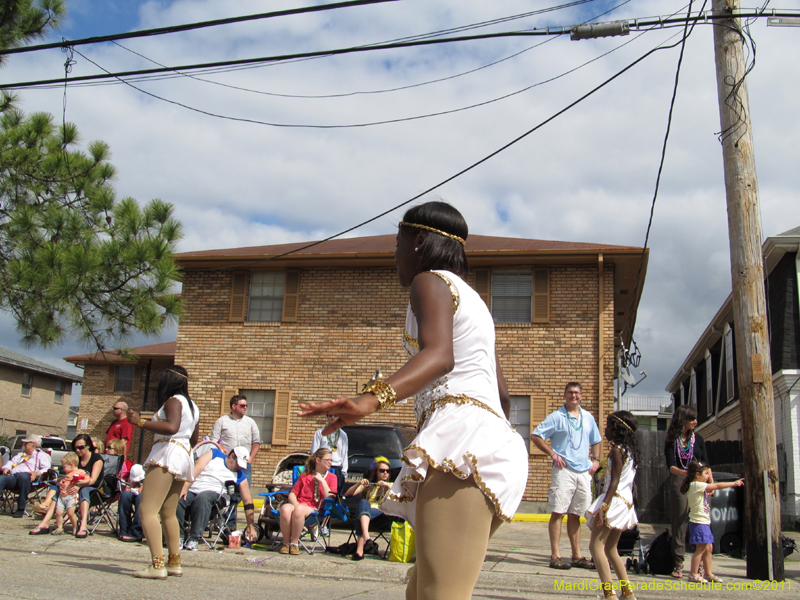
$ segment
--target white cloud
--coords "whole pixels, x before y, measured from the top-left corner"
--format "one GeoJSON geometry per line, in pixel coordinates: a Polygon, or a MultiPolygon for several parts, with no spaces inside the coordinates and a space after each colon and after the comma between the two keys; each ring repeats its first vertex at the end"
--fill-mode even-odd
{"type": "MultiPolygon", "coordinates": [[[[484,101],[555,76],[624,43],[619,50],[571,74],[498,103],[445,116],[367,128],[339,129],[288,129],[211,118],[151,98],[122,85],[68,89],[66,118],[78,124],[85,140],[104,139],[112,148],[119,194],[145,201],[156,196],[173,203],[187,233],[180,249],[191,250],[317,239],[362,221],[438,183],[525,132],[680,30],[668,29],[635,36],[573,42],[564,36],[495,66],[460,78],[389,94],[365,94],[333,99],[276,98],[182,78],[136,84],[155,94],[219,114],[280,123],[342,124],[418,115],[484,101]]],[[[655,54],[588,99],[526,139],[435,192],[462,209],[474,233],[640,246],[644,241],[678,56],[675,48],[655,54]]],[[[686,49],[672,129],[650,240],[651,254],[636,334],[650,377],[636,392],[659,394],[730,290],[725,204],[711,26],[699,24],[686,49]]],[[[550,6],[544,2],[408,1],[267,20],[120,43],[162,64],[173,65],[352,46],[418,34],[550,6]]],[[[283,94],[331,94],[398,87],[460,73],[546,40],[536,37],[462,43],[332,57],[201,77],[250,89],[283,94]]],[[[765,237],[800,225],[800,210],[792,179],[797,161],[798,122],[794,118],[800,40],[792,29],[768,28],[764,20],[751,25],[758,47],[756,67],[748,79],[765,237]]],[[[139,2],[139,21],[128,23],[131,30],[296,7],[296,2],[192,2],[139,2]]],[[[55,50],[12,57],[3,72],[5,82],[63,76],[63,54],[55,50]]],[[[576,23],[611,4],[594,3],[490,28],[495,31],[576,23]]],[[[150,67],[154,65],[111,44],[78,49],[110,71],[150,67]]],[[[683,1],[632,2],[602,20],[669,14],[684,7],[683,1]]],[[[61,115],[63,89],[22,91],[22,107],[61,115]]],[[[357,232],[359,236],[390,232],[403,212],[398,211],[357,232]]],[[[95,73],[96,69],[78,56],[73,74],[95,73]]],[[[75,21],[89,18],[85,1],[76,3],[75,21]]]]}

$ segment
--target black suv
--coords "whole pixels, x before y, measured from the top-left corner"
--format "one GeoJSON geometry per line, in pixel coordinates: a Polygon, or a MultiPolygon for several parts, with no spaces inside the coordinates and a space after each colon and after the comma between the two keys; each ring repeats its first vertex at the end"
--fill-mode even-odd
{"type": "MultiPolygon", "coordinates": [[[[405,424],[376,423],[346,426],[342,428],[348,438],[348,474],[346,488],[366,477],[374,458],[381,455],[388,459],[392,470],[391,475],[392,482],[396,479],[402,466],[401,456],[404,448],[409,445],[416,436],[416,428],[405,424]]],[[[347,497],[347,504],[353,511],[357,506],[360,497],[347,497]]]]}

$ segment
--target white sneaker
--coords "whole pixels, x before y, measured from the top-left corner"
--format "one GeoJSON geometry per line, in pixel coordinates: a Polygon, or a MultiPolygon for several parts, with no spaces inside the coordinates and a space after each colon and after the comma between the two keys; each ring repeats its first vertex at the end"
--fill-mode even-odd
{"type": "Polygon", "coordinates": [[[324,524],[321,528],[321,534],[324,536],[328,536],[329,534],[329,530],[327,526],[325,525],[324,524]]]}
{"type": "Polygon", "coordinates": [[[195,538],[191,538],[184,544],[184,549],[188,551],[197,551],[198,549],[198,542],[195,538]]]}

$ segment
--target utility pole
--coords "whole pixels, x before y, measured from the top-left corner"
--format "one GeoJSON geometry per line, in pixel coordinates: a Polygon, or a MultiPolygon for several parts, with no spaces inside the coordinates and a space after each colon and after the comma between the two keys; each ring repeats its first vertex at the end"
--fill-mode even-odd
{"type": "Polygon", "coordinates": [[[761,246],[762,240],[753,144],[745,72],[743,35],[740,20],[734,16],[739,12],[739,0],[713,0],[714,15],[730,15],[728,19],[714,20],[714,39],[730,244],[734,322],[745,474],[745,503],[746,573],[748,579],[784,581],[784,569],[781,539],[771,358],[768,336],[761,246]]]}

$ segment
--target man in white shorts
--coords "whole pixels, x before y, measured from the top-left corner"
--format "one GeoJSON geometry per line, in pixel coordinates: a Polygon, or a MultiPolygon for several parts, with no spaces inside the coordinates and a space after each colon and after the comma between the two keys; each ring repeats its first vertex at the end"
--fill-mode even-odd
{"type": "Polygon", "coordinates": [[[599,454],[602,438],[593,416],[581,408],[582,388],[578,382],[570,382],[565,386],[564,405],[546,417],[531,434],[531,439],[535,446],[552,458],[551,484],[548,494],[548,510],[551,514],[548,528],[551,546],[550,569],[568,569],[574,567],[594,569],[593,562],[582,555],[580,544],[580,519],[591,504],[591,476],[599,467],[599,454]],[[567,561],[560,556],[561,526],[564,514],[567,514],[567,532],[571,547],[571,561],[567,561]],[[551,447],[544,442],[551,439],[551,447]]]}

